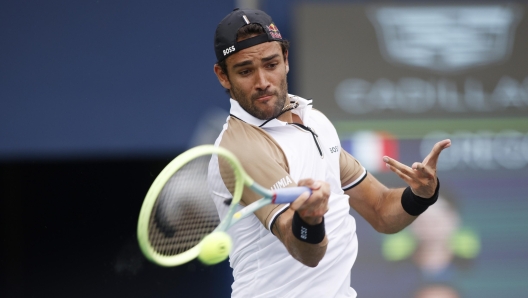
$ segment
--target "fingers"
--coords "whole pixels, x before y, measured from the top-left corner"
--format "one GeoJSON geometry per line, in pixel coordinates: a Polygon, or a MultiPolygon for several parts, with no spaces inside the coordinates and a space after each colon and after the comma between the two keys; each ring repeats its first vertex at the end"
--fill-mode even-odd
{"type": "Polygon", "coordinates": [[[290,204],[290,208],[294,210],[298,210],[308,199],[310,197],[310,193],[308,192],[304,192],[293,202],[290,204]]]}
{"type": "Polygon", "coordinates": [[[441,141],[440,141],[435,144],[432,149],[428,156],[424,159],[423,163],[428,166],[435,168],[440,154],[443,150],[450,147],[451,145],[451,141],[450,139],[446,139],[441,141]]]}
{"type": "Polygon", "coordinates": [[[309,186],[312,190],[311,196],[307,191],[298,197],[295,201],[290,204],[290,208],[298,212],[302,219],[309,224],[317,224],[322,221],[322,218],[328,210],[328,202],[330,194],[330,188],[329,184],[323,181],[315,181],[311,179],[304,179],[298,182],[298,186],[309,186]]]}
{"type": "Polygon", "coordinates": [[[396,174],[409,185],[412,180],[411,177],[398,168],[388,163],[386,165],[390,170],[396,174]]]}
{"type": "Polygon", "coordinates": [[[425,165],[423,164],[424,163],[414,162],[411,168],[417,172],[430,179],[433,179],[434,177],[434,171],[432,168],[431,170],[427,169],[425,165]]]}
{"type": "Polygon", "coordinates": [[[445,149],[451,147],[451,140],[446,139],[436,143],[433,147],[431,152],[428,155],[423,161],[422,163],[416,162],[413,164],[411,168],[387,156],[384,156],[383,159],[389,169],[390,169],[404,179],[405,176],[409,177],[413,177],[413,170],[418,172],[426,176],[431,179],[434,178],[434,174],[436,171],[436,167],[440,153],[445,149]]]}
{"type": "Polygon", "coordinates": [[[427,167],[424,163],[415,162],[410,168],[394,159],[393,159],[386,156],[382,159],[386,162],[386,165],[390,170],[396,174],[409,185],[414,189],[416,188],[420,188],[424,185],[430,185],[429,180],[435,180],[435,169],[427,167]]]}
{"type": "Polygon", "coordinates": [[[407,179],[412,175],[412,169],[407,166],[408,165],[403,164],[398,161],[387,156],[383,156],[383,160],[386,164],[387,167],[392,171],[399,175],[402,179],[407,180],[403,178],[403,177],[407,177],[407,179]]]}
{"type": "Polygon", "coordinates": [[[302,179],[297,182],[298,186],[306,186],[310,185],[314,183],[314,180],[309,178],[305,179],[302,179]]]}
{"type": "Polygon", "coordinates": [[[290,204],[290,208],[296,210],[301,209],[301,206],[304,205],[307,200],[310,199],[315,202],[319,197],[325,197],[325,192],[327,193],[326,196],[329,196],[329,188],[328,183],[320,181],[314,181],[313,179],[307,178],[308,179],[303,179],[298,182],[298,186],[306,186],[313,190],[311,195],[308,191],[300,195],[295,201],[290,204]],[[321,190],[322,185],[328,186],[328,190],[321,190]],[[313,197],[313,199],[310,198],[313,197]]]}
{"type": "Polygon", "coordinates": [[[411,167],[409,167],[393,159],[386,156],[383,159],[389,169],[395,173],[410,186],[413,192],[417,195],[421,197],[427,198],[433,195],[437,184],[436,173],[437,163],[441,152],[445,149],[451,147],[451,140],[447,139],[435,143],[431,151],[421,163],[417,162],[413,163],[411,167]]]}

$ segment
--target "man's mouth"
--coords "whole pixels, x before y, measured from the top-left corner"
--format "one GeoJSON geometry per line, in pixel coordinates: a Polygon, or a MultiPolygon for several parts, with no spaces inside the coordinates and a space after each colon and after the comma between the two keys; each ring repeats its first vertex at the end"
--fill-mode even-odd
{"type": "Polygon", "coordinates": [[[264,102],[270,100],[272,98],[273,94],[263,94],[265,95],[261,95],[255,98],[256,101],[260,102],[264,102]]]}

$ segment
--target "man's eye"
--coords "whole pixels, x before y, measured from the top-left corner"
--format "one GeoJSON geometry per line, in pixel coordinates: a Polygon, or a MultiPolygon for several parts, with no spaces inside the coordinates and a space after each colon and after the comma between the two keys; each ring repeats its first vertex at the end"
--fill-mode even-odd
{"type": "Polygon", "coordinates": [[[241,75],[246,75],[250,73],[250,70],[243,70],[238,73],[241,75]]]}
{"type": "Polygon", "coordinates": [[[277,63],[271,63],[267,66],[270,68],[274,68],[279,64],[277,63]]]}

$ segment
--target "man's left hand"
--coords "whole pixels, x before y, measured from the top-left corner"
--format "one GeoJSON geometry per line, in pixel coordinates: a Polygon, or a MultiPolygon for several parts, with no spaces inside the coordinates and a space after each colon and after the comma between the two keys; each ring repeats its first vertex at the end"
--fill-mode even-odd
{"type": "Polygon", "coordinates": [[[429,198],[434,195],[437,184],[437,179],[436,172],[438,159],[441,152],[445,149],[451,146],[451,142],[448,138],[435,144],[432,150],[425,158],[422,163],[416,162],[410,167],[399,162],[385,155],[383,159],[389,169],[395,173],[409,185],[415,195],[424,198],[429,198]]]}

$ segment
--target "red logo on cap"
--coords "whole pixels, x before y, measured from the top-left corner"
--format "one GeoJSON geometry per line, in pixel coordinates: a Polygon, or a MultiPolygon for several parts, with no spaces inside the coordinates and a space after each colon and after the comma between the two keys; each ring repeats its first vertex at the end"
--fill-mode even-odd
{"type": "Polygon", "coordinates": [[[268,26],[267,25],[268,31],[269,31],[271,36],[276,39],[282,39],[282,37],[277,27],[274,23],[273,23],[268,26]]]}

